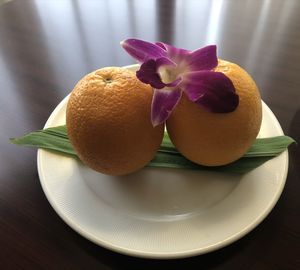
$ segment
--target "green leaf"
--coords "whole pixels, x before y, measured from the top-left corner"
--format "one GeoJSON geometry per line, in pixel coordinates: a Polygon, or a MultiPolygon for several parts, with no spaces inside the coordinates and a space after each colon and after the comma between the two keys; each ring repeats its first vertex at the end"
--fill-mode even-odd
{"type": "MultiPolygon", "coordinates": [[[[256,139],[254,143],[250,148],[246,154],[245,153],[244,157],[272,157],[276,156],[285,150],[286,150],[289,145],[296,142],[290,137],[286,136],[276,136],[274,137],[264,138],[260,138],[256,139]]],[[[159,150],[157,151],[178,154],[179,152],[172,143],[167,133],[165,133],[164,138],[159,150]]]]}
{"type": "Polygon", "coordinates": [[[171,155],[167,153],[162,153],[158,152],[155,157],[148,165],[150,167],[174,168],[178,169],[201,170],[205,170],[221,172],[241,174],[246,173],[258,167],[267,161],[273,158],[269,156],[265,157],[261,157],[253,158],[244,157],[230,164],[223,166],[217,166],[211,167],[198,165],[190,161],[181,155],[171,155]]]}
{"type": "Polygon", "coordinates": [[[22,137],[16,138],[10,138],[10,142],[17,145],[41,148],[63,153],[68,155],[77,156],[75,151],[72,146],[67,136],[66,127],[64,126],[58,126],[58,127],[32,132],[22,137]]]}
{"type": "MultiPolygon", "coordinates": [[[[295,142],[293,139],[287,136],[280,136],[268,138],[257,139],[247,153],[241,158],[235,162],[224,166],[209,167],[205,166],[201,166],[190,161],[180,154],[171,141],[167,133],[165,133],[161,146],[154,158],[147,166],[152,167],[198,170],[207,170],[231,173],[246,173],[261,165],[267,161],[285,151],[290,144],[295,142]]],[[[11,143],[18,145],[42,148],[77,157],[76,153],[69,140],[67,134],[66,125],[49,128],[29,133],[23,137],[10,139],[11,143]]]]}
{"type": "Polygon", "coordinates": [[[289,145],[295,142],[291,137],[285,136],[275,136],[277,137],[263,138],[256,139],[255,143],[254,143],[245,155],[245,157],[257,157],[261,156],[266,157],[266,156],[271,157],[276,156],[280,153],[284,151],[289,145]]]}

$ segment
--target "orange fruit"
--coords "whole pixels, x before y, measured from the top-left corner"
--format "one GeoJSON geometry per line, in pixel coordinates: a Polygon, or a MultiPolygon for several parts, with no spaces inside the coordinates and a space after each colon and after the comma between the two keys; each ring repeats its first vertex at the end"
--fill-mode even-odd
{"type": "Polygon", "coordinates": [[[110,67],[97,70],[87,75],[78,82],[71,94],[67,105],[66,118],[67,131],[70,141],[82,162],[91,168],[102,173],[113,175],[122,175],[131,173],[145,166],[154,156],[162,141],[164,129],[164,125],[153,127],[150,119],[153,90],[150,86],[139,81],[136,77],[135,72],[123,68],[113,67],[110,67]]]}
{"type": "Polygon", "coordinates": [[[200,165],[213,166],[224,165],[232,162],[238,159],[246,153],[254,141],[260,129],[262,118],[262,110],[261,99],[258,88],[253,80],[247,72],[237,65],[220,59],[215,71],[222,72],[231,79],[239,97],[239,105],[233,112],[227,113],[213,113],[206,110],[191,101],[190,102],[184,94],[179,103],[167,121],[166,125],[171,140],[178,150],[188,159],[200,165]]]}

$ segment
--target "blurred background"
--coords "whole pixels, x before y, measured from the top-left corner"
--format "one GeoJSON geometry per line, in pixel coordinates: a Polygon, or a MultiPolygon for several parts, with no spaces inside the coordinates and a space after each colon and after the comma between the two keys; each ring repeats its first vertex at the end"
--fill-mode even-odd
{"type": "Polygon", "coordinates": [[[40,80],[43,74],[47,73],[55,78],[56,92],[58,96],[57,103],[68,93],[78,79],[88,72],[101,67],[114,65],[123,66],[134,62],[122,49],[118,43],[125,38],[134,37],[152,41],[161,41],[192,50],[210,44],[217,44],[219,57],[236,63],[243,67],[253,76],[261,91],[263,100],[275,109],[275,114],[283,117],[281,123],[286,131],[289,126],[293,115],[298,108],[298,104],[284,104],[284,95],[296,95],[289,91],[290,87],[299,86],[298,73],[296,68],[300,60],[300,55],[291,56],[295,50],[299,50],[299,33],[300,18],[299,14],[300,1],[262,0],[205,0],[201,1],[193,0],[188,1],[180,0],[169,1],[151,0],[146,1],[132,0],[91,0],[85,1],[73,0],[56,0],[24,1],[21,9],[11,7],[22,0],[16,0],[2,5],[0,22],[9,17],[15,18],[15,25],[6,26],[2,22],[0,29],[3,43],[1,47],[2,52],[1,61],[7,63],[4,71],[7,84],[10,72],[19,72],[24,75],[29,62],[40,80]],[[28,38],[32,30],[36,33],[34,37],[28,38]],[[15,53],[8,53],[12,45],[15,53]],[[278,95],[278,99],[271,98],[270,95],[278,95]],[[18,61],[18,65],[13,65],[13,61],[18,61]],[[17,37],[16,31],[21,31],[17,37]]]}

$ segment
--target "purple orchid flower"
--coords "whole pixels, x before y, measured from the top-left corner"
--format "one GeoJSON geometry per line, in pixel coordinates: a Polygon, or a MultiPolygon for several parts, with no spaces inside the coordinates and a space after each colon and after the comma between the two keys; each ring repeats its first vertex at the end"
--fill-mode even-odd
{"type": "Polygon", "coordinates": [[[120,43],[122,47],[134,58],[142,65],[136,73],[137,78],[141,81],[151,85],[154,89],[151,112],[151,120],[154,127],[166,121],[180,100],[183,91],[190,100],[212,112],[221,113],[233,112],[239,104],[239,98],[235,91],[234,85],[228,77],[222,73],[213,71],[213,69],[217,66],[218,62],[215,45],[207,46],[194,51],[190,51],[174,47],[160,42],[156,43],[152,43],[136,39],[128,39],[120,43]]]}

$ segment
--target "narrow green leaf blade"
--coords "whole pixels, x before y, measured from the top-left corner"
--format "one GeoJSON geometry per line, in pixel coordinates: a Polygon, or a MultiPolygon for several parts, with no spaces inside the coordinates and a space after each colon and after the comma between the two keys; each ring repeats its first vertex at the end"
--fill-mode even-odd
{"type": "MultiPolygon", "coordinates": [[[[293,143],[295,143],[295,140],[288,136],[277,136],[273,137],[265,138],[260,138],[256,139],[254,143],[250,148],[246,154],[243,156],[246,157],[270,156],[272,157],[276,156],[286,149],[287,147],[293,143]]],[[[163,141],[159,150],[161,152],[179,153],[178,151],[172,143],[167,133],[166,134],[165,132],[163,141]]]]}
{"type": "Polygon", "coordinates": [[[274,157],[264,157],[250,158],[244,157],[240,159],[233,163],[223,166],[217,166],[211,167],[198,165],[190,161],[181,155],[170,155],[166,153],[160,153],[158,152],[155,157],[147,166],[151,167],[170,168],[180,169],[199,170],[204,170],[230,173],[241,174],[249,172],[254,169],[258,167],[267,161],[274,157]]]}
{"type": "Polygon", "coordinates": [[[42,130],[40,131],[42,132],[50,134],[61,137],[67,139],[68,139],[67,131],[66,126],[67,125],[63,125],[61,126],[53,127],[42,130]]]}
{"type": "MultiPolygon", "coordinates": [[[[261,165],[267,161],[283,152],[291,143],[295,142],[293,139],[287,136],[280,136],[268,138],[257,139],[245,156],[233,163],[223,166],[211,167],[201,166],[190,161],[180,154],[171,141],[167,133],[165,133],[161,146],[154,158],[147,166],[151,167],[170,168],[200,170],[206,170],[231,173],[238,173],[240,174],[248,172],[261,165]]],[[[63,125],[33,132],[19,138],[10,139],[11,143],[18,145],[42,148],[62,153],[76,157],[77,155],[70,142],[67,135],[67,130],[65,125],[63,125]]]]}
{"type": "Polygon", "coordinates": [[[69,139],[59,135],[61,131],[62,136],[64,134],[62,130],[58,130],[57,134],[55,130],[50,130],[44,131],[46,130],[41,130],[39,131],[32,132],[22,137],[16,138],[12,138],[11,137],[10,142],[16,145],[35,147],[51,150],[74,156],[76,156],[76,153],[73,148],[69,140],[69,139]]]}
{"type": "Polygon", "coordinates": [[[271,157],[276,156],[286,149],[290,144],[295,143],[295,139],[294,141],[291,137],[285,136],[275,136],[277,137],[262,138],[256,139],[254,143],[250,148],[246,154],[245,153],[244,157],[254,157],[265,156],[269,156],[271,157]]]}

